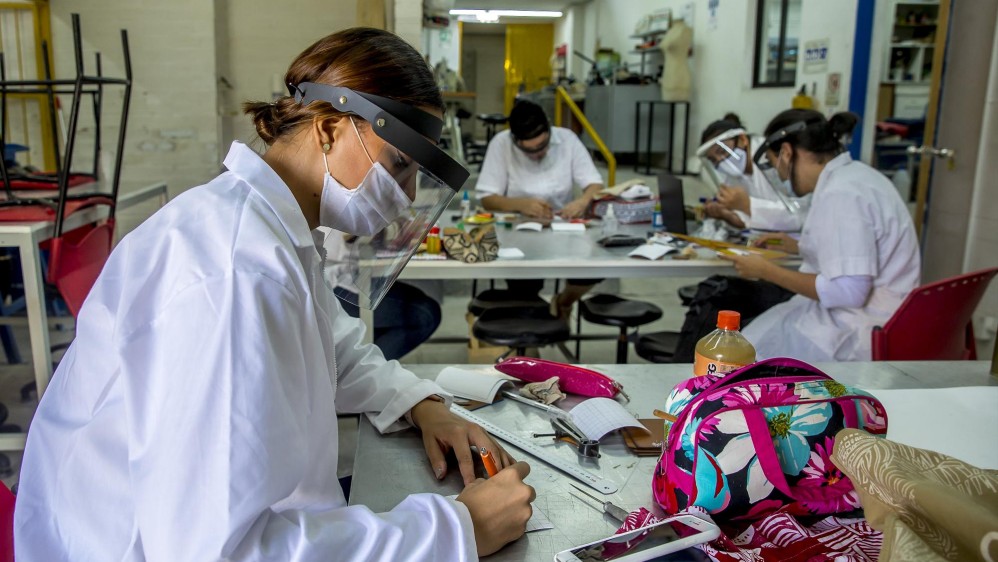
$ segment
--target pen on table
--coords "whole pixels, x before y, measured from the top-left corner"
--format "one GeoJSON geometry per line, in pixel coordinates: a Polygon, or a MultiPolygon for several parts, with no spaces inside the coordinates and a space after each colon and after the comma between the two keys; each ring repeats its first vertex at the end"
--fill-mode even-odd
{"type": "Polygon", "coordinates": [[[623,523],[626,519],[628,515],[627,511],[609,501],[604,501],[592,495],[574,484],[569,484],[575,489],[601,504],[604,512],[614,518],[623,523]]]}
{"type": "Polygon", "coordinates": [[[499,471],[492,454],[486,448],[482,447],[477,450],[481,458],[484,466],[487,473],[490,478],[496,475],[499,471]]]}
{"type": "Polygon", "coordinates": [[[502,390],[501,393],[504,397],[542,410],[553,416],[561,418],[568,418],[569,416],[568,412],[560,408],[553,406],[534,400],[524,397],[515,392],[508,390],[502,390]]]}

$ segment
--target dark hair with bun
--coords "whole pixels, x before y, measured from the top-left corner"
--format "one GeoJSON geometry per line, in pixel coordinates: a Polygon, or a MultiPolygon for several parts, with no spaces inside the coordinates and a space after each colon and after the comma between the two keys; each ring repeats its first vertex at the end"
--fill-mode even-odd
{"type": "Polygon", "coordinates": [[[737,114],[730,112],[724,115],[721,120],[715,121],[709,124],[705,129],[702,134],[700,143],[704,143],[727,131],[738,128],[743,128],[742,122],[737,114]]]}
{"type": "MultiPolygon", "coordinates": [[[[324,37],[306,49],[291,63],[284,77],[284,83],[296,85],[306,81],[342,87],[399,101],[413,106],[443,110],[442,98],[427,62],[409,43],[389,32],[372,28],[359,27],[344,30],[324,37]]],[[[257,133],[268,146],[316,117],[325,118],[341,115],[330,103],[314,102],[304,107],[289,96],[284,96],[272,102],[245,102],[242,110],[252,117],[257,133]]]]}
{"type": "Polygon", "coordinates": [[[822,114],[814,110],[790,109],[780,113],[770,122],[765,131],[766,138],[796,123],[802,122],[806,123],[805,128],[782,137],[771,142],[768,148],[777,152],[783,143],[789,143],[794,147],[799,147],[823,157],[833,157],[845,150],[844,140],[852,133],[859,119],[856,114],[848,112],[836,113],[826,120],[822,114]]]}

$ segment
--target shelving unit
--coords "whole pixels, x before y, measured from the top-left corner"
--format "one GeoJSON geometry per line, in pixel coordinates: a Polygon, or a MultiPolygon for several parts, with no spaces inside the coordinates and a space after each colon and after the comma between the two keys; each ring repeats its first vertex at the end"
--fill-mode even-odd
{"type": "Polygon", "coordinates": [[[888,63],[884,68],[883,82],[897,84],[916,84],[927,83],[932,70],[936,24],[939,14],[939,5],[938,0],[895,1],[893,12],[893,25],[886,59],[888,63]]]}
{"type": "Polygon", "coordinates": [[[662,57],[662,53],[658,48],[659,37],[667,33],[668,29],[661,29],[638,34],[631,35],[630,38],[646,42],[651,39],[655,39],[653,45],[645,49],[636,48],[630,51],[629,54],[640,56],[640,74],[645,76],[646,57],[651,55],[651,62],[662,57]]]}

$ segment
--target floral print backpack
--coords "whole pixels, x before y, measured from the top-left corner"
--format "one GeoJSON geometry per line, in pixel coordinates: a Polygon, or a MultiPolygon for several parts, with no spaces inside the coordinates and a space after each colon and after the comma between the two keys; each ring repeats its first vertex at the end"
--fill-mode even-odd
{"type": "Polygon", "coordinates": [[[836,433],[844,428],[862,429],[878,436],[886,435],[887,419],[882,403],[870,394],[840,384],[811,365],[789,358],[768,359],[723,375],[695,377],[679,383],[667,399],[666,410],[676,421],[666,423],[666,438],[653,478],[653,498],[670,515],[694,504],[727,520],[754,520],[780,510],[799,515],[820,515],[852,511],[861,505],[850,480],[830,460],[836,433]]]}

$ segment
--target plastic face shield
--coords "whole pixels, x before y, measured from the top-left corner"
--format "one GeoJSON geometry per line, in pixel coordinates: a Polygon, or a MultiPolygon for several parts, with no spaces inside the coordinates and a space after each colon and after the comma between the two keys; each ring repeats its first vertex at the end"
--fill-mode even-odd
{"type": "Polygon", "coordinates": [[[700,160],[701,166],[713,184],[715,189],[719,188],[721,184],[730,184],[731,180],[727,179],[726,175],[718,170],[717,166],[726,159],[738,160],[740,156],[735,152],[733,147],[728,145],[726,141],[729,141],[747,133],[743,128],[736,128],[724,132],[701,145],[697,150],[697,156],[700,160]]]}
{"type": "Polygon", "coordinates": [[[346,300],[359,307],[375,309],[418,248],[420,243],[469,176],[469,172],[435,144],[442,129],[442,121],[431,114],[397,101],[340,87],[305,82],[297,85],[289,85],[289,90],[298,102],[305,105],[317,101],[330,103],[337,110],[357,116],[366,121],[376,135],[387,143],[376,153],[365,145],[373,162],[380,163],[398,184],[404,194],[404,198],[395,197],[392,204],[377,205],[388,225],[370,236],[357,236],[352,233],[332,233],[343,238],[343,246],[327,258],[325,267],[333,269],[337,284],[350,290],[355,296],[346,300]]]}
{"type": "Polygon", "coordinates": [[[801,212],[800,205],[791,186],[780,178],[779,174],[775,167],[775,163],[770,161],[767,150],[781,139],[806,129],[807,123],[801,120],[777,131],[768,137],[757,150],[753,156],[753,161],[756,171],[765,177],[769,186],[777,198],[793,216],[801,212]]]}

